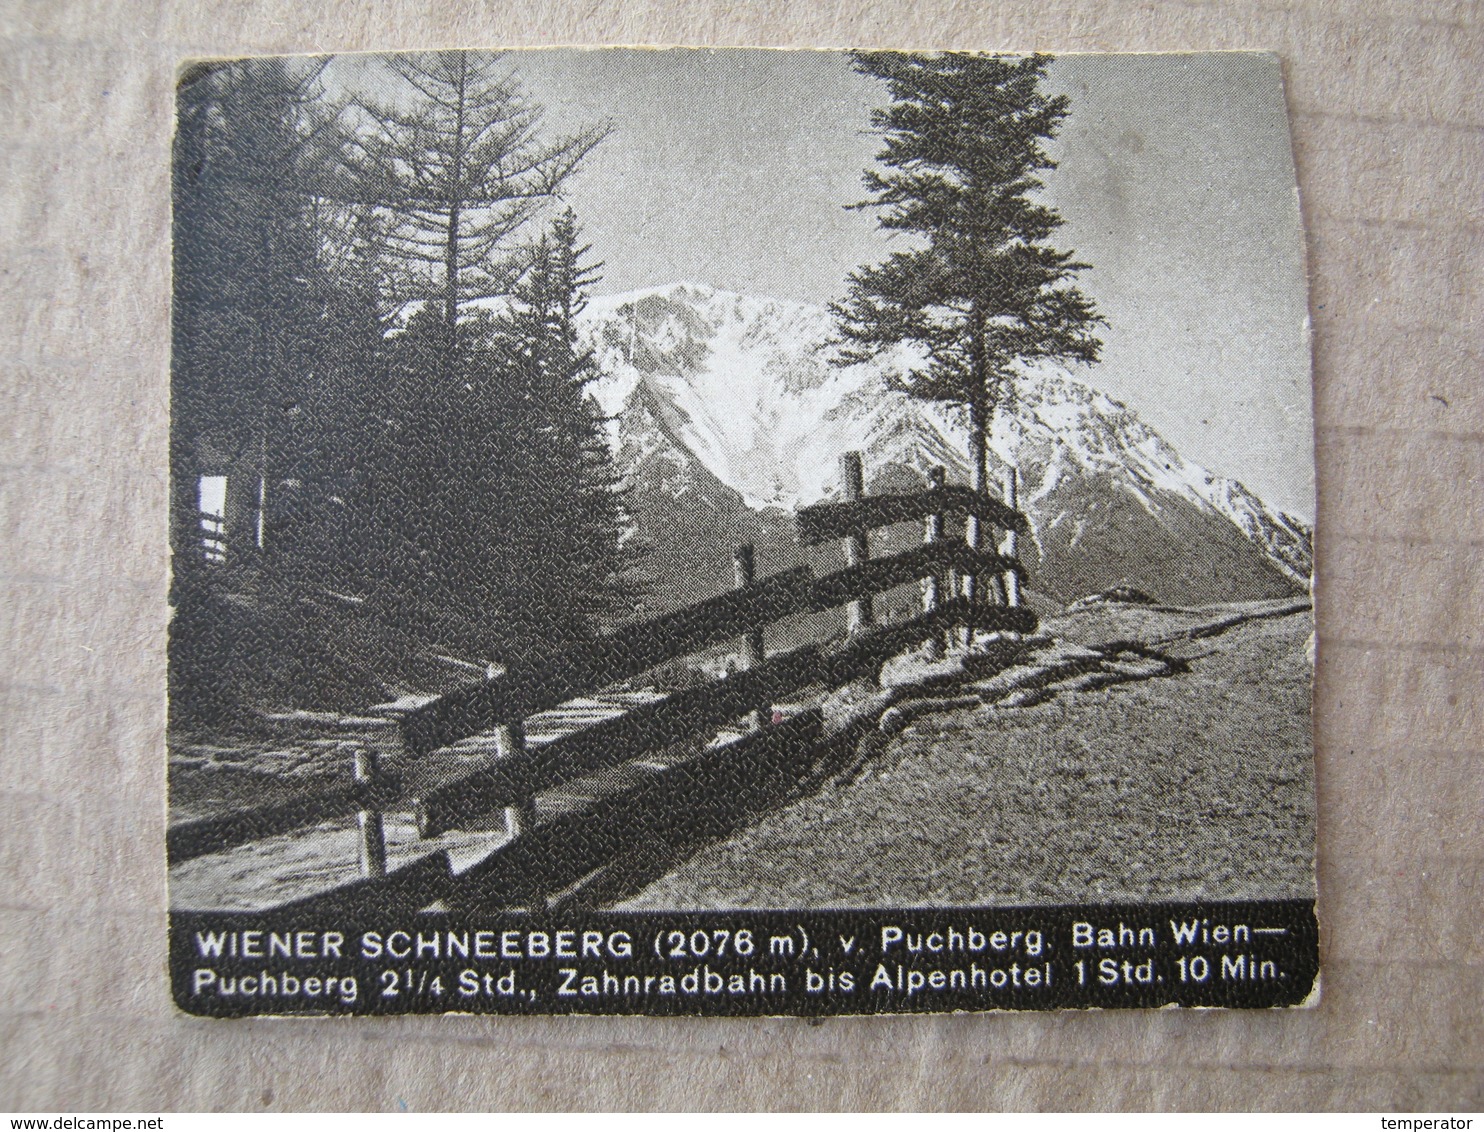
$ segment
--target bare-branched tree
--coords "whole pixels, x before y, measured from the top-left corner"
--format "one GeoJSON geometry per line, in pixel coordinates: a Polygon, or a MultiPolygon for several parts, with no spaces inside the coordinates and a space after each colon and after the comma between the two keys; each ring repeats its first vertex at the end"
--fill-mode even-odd
{"type": "Polygon", "coordinates": [[[507,292],[523,266],[517,251],[516,233],[550,201],[607,130],[600,126],[548,140],[540,137],[541,108],[529,99],[515,78],[503,69],[498,55],[462,51],[396,55],[387,62],[400,87],[381,99],[360,98],[347,109],[350,130],[341,157],[339,197],[359,210],[362,227],[382,245],[386,269],[401,300],[423,300],[438,305],[447,342],[454,342],[462,306],[472,299],[507,292]]]}

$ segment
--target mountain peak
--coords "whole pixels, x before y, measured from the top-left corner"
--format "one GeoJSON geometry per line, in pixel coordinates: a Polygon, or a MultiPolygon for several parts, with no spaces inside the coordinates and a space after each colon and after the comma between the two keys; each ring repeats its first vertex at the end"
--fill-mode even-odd
{"type": "MultiPolygon", "coordinates": [[[[795,508],[836,494],[842,452],[861,451],[870,482],[924,477],[929,468],[944,466],[951,481],[968,482],[967,421],[962,407],[915,400],[892,388],[891,378],[915,362],[913,352],[901,347],[868,362],[841,367],[831,362],[832,317],[822,306],[738,294],[688,281],[593,299],[584,315],[582,329],[604,375],[593,387],[603,412],[617,420],[613,439],[619,445],[624,426],[642,407],[644,420],[676,459],[689,458],[754,511],[795,508]]],[[[997,413],[990,446],[994,475],[1017,466],[1038,543],[1075,528],[1087,539],[1086,523],[1142,512],[1146,521],[1188,538],[1191,524],[1217,522],[1213,530],[1249,545],[1286,585],[1306,585],[1311,566],[1308,529],[1295,519],[1269,508],[1239,484],[1186,461],[1130,408],[1059,368],[1044,367],[1022,373],[1013,399],[997,413]]]]}

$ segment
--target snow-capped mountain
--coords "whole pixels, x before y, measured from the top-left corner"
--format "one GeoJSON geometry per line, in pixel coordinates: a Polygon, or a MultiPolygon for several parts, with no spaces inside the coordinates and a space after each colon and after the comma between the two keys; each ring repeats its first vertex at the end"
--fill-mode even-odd
{"type": "MultiPolygon", "coordinates": [[[[889,377],[914,361],[906,348],[866,363],[843,368],[829,364],[830,314],[823,308],[680,284],[593,300],[583,316],[583,331],[604,375],[592,388],[611,423],[611,441],[631,488],[630,507],[639,540],[650,549],[650,572],[684,601],[730,585],[729,549],[739,541],[758,543],[760,569],[775,569],[801,561],[788,512],[837,493],[841,452],[862,451],[869,490],[912,489],[934,465],[947,468],[950,482],[967,482],[967,428],[962,409],[914,400],[889,388],[889,377]]],[[[990,449],[994,475],[1015,464],[1021,476],[1020,503],[1031,519],[1034,545],[1021,547],[1036,590],[1065,601],[1123,582],[1171,602],[1277,596],[1306,588],[1312,568],[1311,533],[1301,521],[1270,508],[1236,481],[1213,475],[1182,458],[1127,407],[1059,370],[1025,374],[1014,402],[998,411],[990,449]]]]}

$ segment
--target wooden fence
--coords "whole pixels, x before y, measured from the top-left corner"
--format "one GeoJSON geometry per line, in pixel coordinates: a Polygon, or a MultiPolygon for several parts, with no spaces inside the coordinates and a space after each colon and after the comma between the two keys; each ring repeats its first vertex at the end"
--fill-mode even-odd
{"type": "Polygon", "coordinates": [[[172,863],[310,824],[356,815],[361,829],[361,880],[290,906],[325,911],[365,906],[385,911],[521,900],[522,881],[538,862],[560,856],[574,836],[601,849],[600,823],[573,814],[535,826],[534,798],[539,792],[684,742],[705,747],[619,803],[633,810],[683,804],[693,816],[706,812],[706,794],[806,763],[825,736],[817,709],[775,719],[773,705],[863,679],[877,679],[887,659],[960,628],[1030,632],[1037,619],[1018,603],[1022,566],[1012,555],[945,536],[945,516],[965,515],[968,538],[995,527],[1005,532],[1006,545],[1027,528],[1025,517],[997,498],[944,484],[943,471],[935,471],[927,491],[866,496],[859,455],[848,452],[843,461],[844,499],[798,510],[798,537],[805,546],[841,539],[846,566],[820,577],[806,565],[758,580],[750,546],[735,553],[736,588],[700,603],[622,628],[426,703],[391,721],[359,720],[353,782],[306,797],[175,826],[168,833],[172,863]],[[539,744],[525,742],[525,720],[669,662],[731,642],[740,644],[740,663],[732,672],[539,744]],[[381,812],[394,804],[415,811],[420,836],[431,837],[503,811],[510,841],[483,861],[455,876],[444,852],[430,853],[388,874],[381,812]],[[767,654],[767,627],[782,618],[846,607],[846,638],[767,654]],[[472,736],[493,734],[497,753],[465,772],[423,781],[419,757],[472,736]],[[921,584],[922,611],[909,619],[877,625],[873,598],[914,581],[921,584]],[[885,557],[870,557],[871,531],[907,521],[923,523],[923,545],[885,557]],[[395,783],[384,773],[381,754],[395,749],[407,765],[407,780],[395,783]],[[728,725],[743,733],[731,743],[706,747],[728,725]]]}

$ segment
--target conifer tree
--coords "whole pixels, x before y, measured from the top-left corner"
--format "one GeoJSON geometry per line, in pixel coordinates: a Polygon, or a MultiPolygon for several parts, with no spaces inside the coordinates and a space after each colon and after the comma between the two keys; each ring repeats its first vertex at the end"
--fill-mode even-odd
{"type": "Polygon", "coordinates": [[[393,56],[387,65],[401,86],[383,99],[360,99],[350,113],[351,136],[341,155],[341,197],[379,210],[385,259],[402,300],[424,300],[438,306],[444,340],[451,350],[462,305],[470,299],[505,293],[510,283],[516,234],[541,211],[606,132],[597,127],[549,140],[538,136],[542,109],[530,100],[513,77],[504,73],[498,54],[446,51],[393,56]]]}
{"type": "MultiPolygon", "coordinates": [[[[411,93],[374,120],[327,110],[314,67],[272,59],[206,65],[183,80],[176,150],[176,327],[173,453],[180,546],[200,541],[194,497],[202,450],[253,455],[252,475],[229,476],[229,492],[252,485],[271,524],[251,576],[260,626],[295,655],[310,648],[275,619],[311,604],[356,610],[338,627],[320,617],[305,633],[361,639],[349,649],[385,680],[394,682],[429,647],[505,661],[589,631],[612,607],[622,568],[620,502],[599,416],[586,390],[597,369],[577,344],[575,321],[593,277],[569,214],[534,244],[514,244],[601,134],[599,130],[545,144],[537,136],[539,113],[488,58],[446,53],[396,61],[411,93]],[[385,327],[410,296],[426,300],[402,329],[388,336],[385,327]],[[497,313],[468,311],[468,300],[499,291],[507,302],[497,313]],[[401,290],[409,275],[418,276],[421,290],[401,290]]],[[[239,632],[212,602],[207,635],[239,632]]],[[[214,647],[176,650],[181,656],[222,652],[214,647]]]]}
{"type": "MultiPolygon", "coordinates": [[[[377,96],[358,99],[339,115],[346,131],[325,191],[341,220],[338,244],[375,263],[385,312],[416,312],[382,344],[379,385],[366,399],[371,420],[357,470],[357,515],[363,532],[359,591],[369,595],[380,616],[406,634],[412,648],[434,646],[485,659],[505,658],[556,625],[554,609],[585,623],[588,587],[560,569],[548,569],[527,534],[551,512],[544,501],[581,462],[564,462],[530,355],[548,353],[551,330],[529,311],[535,282],[549,274],[544,241],[533,246],[524,233],[604,134],[598,127],[554,139],[541,136],[541,112],[494,54],[436,52],[393,57],[386,65],[395,81],[377,96]],[[501,314],[469,306],[473,299],[499,298],[501,314]],[[552,600],[529,591],[543,577],[552,600]],[[540,477],[532,469],[542,459],[553,465],[540,477]]],[[[592,504],[573,487],[565,509],[592,504]]],[[[587,281],[573,276],[572,301],[587,281]]]]}
{"type": "Polygon", "coordinates": [[[503,628],[513,615],[505,598],[512,557],[507,541],[522,511],[518,448],[513,438],[521,411],[518,392],[486,350],[465,344],[453,356],[444,348],[442,311],[425,307],[383,346],[375,429],[365,439],[362,463],[368,554],[363,585],[380,617],[408,637],[409,652],[434,647],[488,660],[500,656],[503,628]]]}
{"type": "Polygon", "coordinates": [[[527,531],[532,561],[547,562],[556,585],[537,584],[529,605],[541,614],[553,636],[580,636],[590,631],[596,619],[615,613],[630,595],[623,579],[627,563],[622,544],[623,515],[621,497],[601,414],[587,387],[600,375],[594,357],[578,343],[576,322],[601,265],[588,265],[574,214],[569,210],[559,215],[532,251],[531,266],[516,288],[512,310],[504,335],[511,373],[522,373],[536,417],[528,423],[532,429],[532,486],[537,497],[527,531]]]}
{"type": "Polygon", "coordinates": [[[252,59],[194,66],[179,82],[174,160],[174,238],[171,448],[171,536],[175,562],[171,637],[172,707],[185,716],[236,711],[244,695],[274,695],[272,672],[287,673],[303,643],[284,626],[296,624],[305,590],[346,589],[346,563],[355,546],[347,503],[363,400],[381,330],[362,286],[325,253],[325,231],[316,196],[331,118],[321,110],[320,64],[280,59],[252,59]],[[227,476],[225,558],[218,564],[204,562],[197,493],[201,475],[227,476]]]}
{"type": "MultiPolygon", "coordinates": [[[[199,538],[194,495],[199,474],[232,466],[240,470],[228,483],[228,492],[260,492],[244,469],[253,467],[261,479],[284,422],[280,411],[294,400],[291,377],[308,369],[319,305],[316,238],[307,218],[303,174],[305,108],[314,95],[316,71],[296,71],[283,59],[254,59],[196,67],[179,84],[174,177],[174,277],[172,373],[172,464],[176,552],[187,552],[199,538]]],[[[228,538],[246,552],[253,532],[233,530],[228,538]]]]}
{"type": "Polygon", "coordinates": [[[200,67],[181,81],[175,169],[175,282],[172,426],[175,438],[180,541],[199,540],[193,495],[197,475],[230,470],[228,492],[252,501],[234,509],[254,517],[245,529],[229,531],[228,563],[250,556],[281,580],[318,581],[348,549],[325,542],[358,449],[357,435],[381,334],[372,274],[333,243],[338,218],[330,217],[322,196],[336,124],[323,106],[319,80],[323,65],[280,59],[249,59],[200,67]]]}
{"type": "Polygon", "coordinates": [[[591,355],[578,344],[576,324],[596,269],[585,265],[574,219],[566,213],[528,251],[528,268],[514,284],[507,311],[472,320],[462,328],[451,380],[440,367],[442,311],[425,310],[389,346],[386,417],[390,424],[369,462],[396,472],[374,477],[379,523],[389,532],[381,585],[395,594],[398,623],[419,642],[505,663],[543,654],[594,631],[601,619],[615,612],[625,591],[621,501],[600,415],[586,388],[599,375],[591,355]]]}
{"type": "Polygon", "coordinates": [[[1045,360],[1096,362],[1101,345],[1093,330],[1102,321],[1091,300],[1074,284],[1077,274],[1089,266],[1049,243],[1064,219],[1038,196],[1041,174],[1056,167],[1045,148],[1068,114],[1069,100],[1045,93],[1046,56],[1012,58],[958,53],[856,52],[855,70],[886,82],[892,102],[872,115],[872,124],[885,138],[876,169],[863,176],[870,197],[852,208],[877,210],[881,229],[913,237],[915,246],[851,273],[847,300],[832,307],[842,341],[837,358],[847,365],[904,342],[922,349],[927,362],[901,376],[899,387],[912,396],[966,406],[969,423],[972,487],[986,491],[988,442],[996,408],[1010,396],[1019,367],[1045,360]]]}

